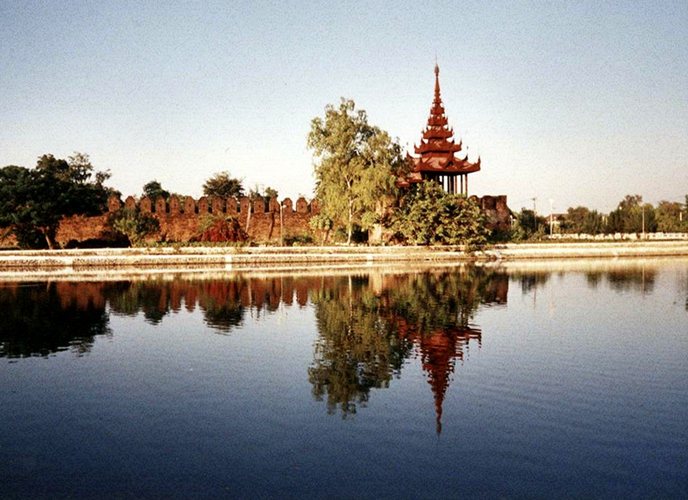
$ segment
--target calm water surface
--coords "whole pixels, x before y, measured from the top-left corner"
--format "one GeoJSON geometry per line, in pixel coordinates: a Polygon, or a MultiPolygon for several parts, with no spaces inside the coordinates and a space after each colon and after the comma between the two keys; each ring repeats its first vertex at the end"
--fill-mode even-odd
{"type": "Polygon", "coordinates": [[[688,260],[549,264],[526,267],[467,267],[414,271],[366,269],[320,275],[192,274],[109,281],[0,282],[0,497],[389,497],[688,497],[688,260]]]}

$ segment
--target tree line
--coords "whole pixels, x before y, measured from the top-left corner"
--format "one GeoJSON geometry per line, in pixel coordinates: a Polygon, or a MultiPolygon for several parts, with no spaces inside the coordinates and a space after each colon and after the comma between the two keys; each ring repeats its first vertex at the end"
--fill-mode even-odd
{"type": "MultiPolygon", "coordinates": [[[[491,232],[476,200],[461,195],[446,193],[438,184],[428,181],[401,188],[397,181],[409,174],[410,166],[398,141],[383,130],[369,123],[367,113],[357,108],[353,100],[342,98],[339,104],[326,106],[324,116],[313,118],[306,144],[312,152],[315,181],[315,196],[321,207],[320,213],[309,220],[312,231],[321,236],[321,243],[344,242],[348,244],[367,242],[374,236],[377,241],[415,245],[463,245],[469,249],[481,246],[490,241],[535,239],[548,233],[554,224],[529,209],[514,214],[512,229],[501,233],[491,232]]],[[[86,154],[76,153],[65,160],[56,158],[51,154],[42,155],[33,169],[12,165],[0,168],[0,239],[12,232],[21,248],[55,248],[60,218],[76,214],[93,215],[106,213],[108,196],[120,193],[104,184],[110,177],[109,171],[97,171],[86,154]]],[[[565,233],[668,232],[688,231],[688,195],[685,203],[662,201],[655,207],[643,202],[639,195],[628,195],[607,215],[581,206],[571,208],[555,220],[558,230],[565,233]]],[[[138,245],[158,229],[158,219],[137,209],[122,208],[109,219],[115,237],[124,238],[129,244],[138,245]]],[[[278,197],[278,191],[270,187],[245,189],[241,180],[222,170],[205,180],[203,190],[204,196],[225,198],[247,196],[252,199],[278,197]]],[[[204,241],[247,241],[251,215],[249,211],[245,229],[231,215],[210,221],[199,236],[204,241]]],[[[154,179],[144,185],[141,195],[154,201],[161,197],[168,201],[172,194],[154,179]]]]}
{"type": "Polygon", "coordinates": [[[569,207],[565,213],[550,216],[551,218],[536,214],[535,211],[523,208],[519,213],[515,214],[511,237],[516,240],[537,239],[549,234],[586,234],[593,235],[623,233],[633,233],[637,234],[661,232],[666,233],[688,233],[688,195],[685,196],[685,203],[662,200],[655,206],[642,200],[642,195],[635,195],[626,195],[618,204],[616,208],[607,214],[583,206],[569,207]]]}
{"type": "MultiPolygon", "coordinates": [[[[120,192],[104,184],[110,177],[110,172],[96,170],[87,154],[75,152],[73,156],[63,159],[56,158],[51,154],[45,154],[39,157],[34,168],[12,165],[0,168],[0,240],[12,233],[21,248],[57,248],[56,236],[61,218],[73,215],[99,215],[107,212],[107,199],[113,195],[121,196],[120,192]]],[[[157,219],[150,214],[142,213],[138,207],[133,210],[124,207],[110,216],[109,224],[112,228],[111,243],[117,244],[123,238],[131,245],[141,244],[146,236],[158,230],[159,226],[157,219]]],[[[215,174],[206,180],[203,186],[203,195],[211,197],[240,197],[246,194],[241,180],[224,171],[215,174]]],[[[171,195],[156,179],[143,185],[141,196],[155,200],[161,197],[168,201],[171,195]]],[[[279,193],[269,186],[263,190],[257,186],[247,192],[250,199],[276,197],[279,193]]],[[[225,231],[232,221],[224,221],[218,225],[217,231],[225,231]]]]}

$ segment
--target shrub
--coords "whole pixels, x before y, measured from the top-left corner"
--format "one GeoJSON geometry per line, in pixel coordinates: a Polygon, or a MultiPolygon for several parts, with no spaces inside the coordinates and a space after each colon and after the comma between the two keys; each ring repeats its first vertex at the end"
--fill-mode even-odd
{"type": "Polygon", "coordinates": [[[208,242],[244,242],[248,240],[248,234],[244,231],[236,217],[229,216],[227,217],[220,216],[209,219],[202,224],[202,229],[200,234],[191,241],[208,242]]]}
{"type": "Polygon", "coordinates": [[[447,194],[436,182],[426,181],[412,187],[401,200],[400,206],[392,216],[391,228],[401,240],[412,244],[429,245],[433,244],[466,245],[468,249],[484,246],[488,233],[482,212],[476,201],[457,194],[447,194]]]}
{"type": "Polygon", "coordinates": [[[159,230],[159,221],[152,215],[148,213],[142,213],[138,208],[134,209],[122,208],[110,216],[109,223],[114,231],[127,237],[132,246],[139,246],[143,243],[145,238],[159,230]]]}

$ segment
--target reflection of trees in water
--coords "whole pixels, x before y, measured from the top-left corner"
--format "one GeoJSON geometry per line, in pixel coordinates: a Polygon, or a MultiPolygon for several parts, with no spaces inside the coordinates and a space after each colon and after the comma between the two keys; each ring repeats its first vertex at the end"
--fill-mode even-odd
{"type": "Polygon", "coordinates": [[[508,281],[505,275],[480,268],[470,267],[459,273],[443,273],[408,275],[397,276],[396,282],[388,283],[387,302],[388,309],[394,312],[396,318],[403,318],[422,332],[444,327],[467,326],[481,303],[505,303],[508,281]]]}
{"type": "Polygon", "coordinates": [[[652,293],[654,286],[656,274],[656,269],[647,269],[643,268],[638,269],[619,271],[611,271],[607,273],[606,277],[611,289],[619,292],[636,291],[643,293],[652,293]]]}
{"type": "MultiPolygon", "coordinates": [[[[584,275],[588,287],[592,289],[598,288],[600,284],[606,282],[610,289],[619,292],[638,291],[642,293],[649,293],[653,291],[657,270],[653,267],[646,267],[642,265],[634,267],[627,266],[597,269],[585,271],[584,275]]],[[[548,283],[553,272],[549,270],[532,270],[528,271],[510,271],[510,277],[519,282],[523,296],[548,283]]],[[[557,274],[564,275],[561,272],[557,274]]]]}
{"type": "Polygon", "coordinates": [[[330,285],[313,294],[312,300],[316,308],[316,319],[320,336],[315,345],[314,361],[308,371],[314,397],[318,400],[327,399],[328,412],[333,412],[339,407],[344,415],[355,413],[357,404],[365,405],[371,388],[387,387],[394,373],[398,373],[409,350],[409,345],[393,334],[389,326],[380,316],[380,298],[376,296],[368,285],[368,278],[350,276],[337,279],[330,285]]]}
{"type": "Polygon", "coordinates": [[[160,280],[105,282],[9,283],[0,285],[0,305],[4,316],[0,324],[0,357],[43,355],[70,348],[77,352],[89,351],[96,335],[109,334],[107,304],[111,313],[130,317],[142,313],[146,321],[157,325],[168,315],[184,308],[192,313],[198,307],[207,323],[214,331],[226,332],[243,323],[247,310],[258,317],[265,312],[270,313],[277,310],[281,304],[305,306],[308,301],[309,289],[323,285],[320,278],[298,279],[287,277],[269,278],[238,278],[229,280],[160,280]]]}
{"type": "Polygon", "coordinates": [[[677,273],[676,278],[676,289],[681,296],[685,298],[684,304],[686,312],[688,309],[688,268],[684,268],[681,272],[677,273]]]}
{"type": "Polygon", "coordinates": [[[132,316],[142,312],[146,320],[152,324],[156,324],[160,323],[165,315],[170,311],[171,307],[168,291],[165,287],[157,283],[139,282],[120,282],[112,285],[106,286],[104,291],[107,297],[111,310],[117,314],[128,315],[132,316]]]}
{"type": "Polygon", "coordinates": [[[508,277],[504,274],[472,267],[460,272],[451,272],[385,276],[380,283],[371,283],[369,277],[358,278],[350,277],[339,279],[313,299],[316,309],[316,316],[320,337],[316,343],[313,363],[309,369],[309,379],[313,386],[313,394],[318,400],[327,399],[328,411],[334,412],[338,407],[344,416],[356,412],[356,404],[366,404],[371,388],[387,387],[392,377],[399,374],[405,360],[414,352],[418,353],[434,394],[437,414],[437,431],[441,429],[442,402],[457,360],[462,360],[471,338],[480,341],[481,331],[469,324],[480,304],[505,303],[508,289],[508,277]]]}
{"type": "Polygon", "coordinates": [[[546,284],[549,280],[551,276],[551,271],[512,271],[510,274],[511,278],[519,282],[522,294],[525,295],[534,290],[546,284]]]}
{"type": "Polygon", "coordinates": [[[0,323],[0,357],[11,357],[46,356],[52,353],[69,349],[78,354],[86,353],[90,350],[96,336],[110,334],[108,317],[99,285],[94,283],[62,283],[39,283],[3,284],[0,288],[0,309],[3,317],[0,323]]]}
{"type": "Polygon", "coordinates": [[[610,269],[595,271],[589,271],[585,273],[586,281],[589,287],[594,289],[598,287],[601,282],[605,281],[613,291],[619,292],[638,291],[642,293],[650,293],[653,291],[656,277],[656,269],[642,267],[626,267],[615,269],[610,269]]]}
{"type": "Polygon", "coordinates": [[[585,276],[587,284],[590,289],[597,289],[603,278],[603,272],[586,272],[585,276]]]}
{"type": "Polygon", "coordinates": [[[414,276],[406,283],[393,287],[390,296],[389,306],[384,313],[399,336],[415,346],[420,355],[423,369],[427,376],[434,395],[437,423],[437,433],[441,431],[442,403],[457,361],[462,361],[472,338],[480,344],[481,332],[479,328],[470,324],[480,304],[505,303],[508,289],[508,279],[505,275],[487,271],[483,268],[468,268],[466,272],[419,275],[414,276]]]}

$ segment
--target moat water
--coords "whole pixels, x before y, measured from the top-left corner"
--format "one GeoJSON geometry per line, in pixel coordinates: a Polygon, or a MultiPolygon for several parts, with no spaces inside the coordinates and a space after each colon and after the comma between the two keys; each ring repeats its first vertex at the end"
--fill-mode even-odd
{"type": "Polygon", "coordinates": [[[688,259],[656,261],[610,261],[539,264],[510,268],[468,266],[419,270],[375,269],[296,273],[292,275],[200,273],[102,281],[0,282],[0,497],[389,497],[688,497],[688,259]]]}

